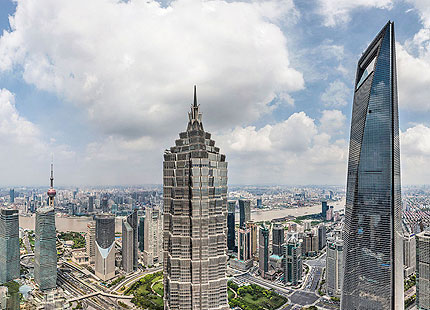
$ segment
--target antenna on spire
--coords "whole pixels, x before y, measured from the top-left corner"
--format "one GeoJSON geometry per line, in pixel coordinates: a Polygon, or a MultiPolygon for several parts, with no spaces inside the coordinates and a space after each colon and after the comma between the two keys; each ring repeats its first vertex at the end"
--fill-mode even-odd
{"type": "Polygon", "coordinates": [[[53,172],[53,155],[52,153],[51,164],[51,170],[50,185],[52,189],[53,187],[53,183],[54,179],[53,172]]]}
{"type": "Polygon", "coordinates": [[[197,107],[197,100],[196,89],[196,85],[194,85],[194,107],[197,107]]]}

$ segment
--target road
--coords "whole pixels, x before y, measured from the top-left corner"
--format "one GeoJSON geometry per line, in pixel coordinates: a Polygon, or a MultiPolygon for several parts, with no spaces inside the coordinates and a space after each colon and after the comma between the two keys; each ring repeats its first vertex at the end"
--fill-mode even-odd
{"type": "Polygon", "coordinates": [[[145,272],[139,271],[138,271],[128,276],[120,282],[111,288],[109,291],[113,293],[118,291],[122,286],[129,286],[131,285],[143,276],[145,275],[154,273],[162,270],[162,267],[158,267],[148,270],[143,271],[145,272]]]}

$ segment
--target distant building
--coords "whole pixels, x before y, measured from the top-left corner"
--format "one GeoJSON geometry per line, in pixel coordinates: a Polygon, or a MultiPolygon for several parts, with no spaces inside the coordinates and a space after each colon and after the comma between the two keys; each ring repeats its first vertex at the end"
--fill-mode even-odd
{"type": "Polygon", "coordinates": [[[19,232],[19,221],[18,210],[2,209],[0,211],[0,284],[3,284],[12,280],[19,278],[20,274],[20,255],[19,232]]]}
{"type": "Polygon", "coordinates": [[[131,235],[132,240],[129,242],[131,246],[130,251],[131,258],[132,264],[132,270],[137,270],[138,266],[138,212],[139,211],[135,210],[125,218],[126,221],[129,225],[132,230],[132,237],[131,235]]]}
{"type": "Polygon", "coordinates": [[[302,251],[304,250],[305,255],[308,256],[313,256],[317,254],[319,245],[318,235],[316,231],[314,230],[309,232],[309,231],[304,234],[304,242],[302,251]]]}
{"type": "Polygon", "coordinates": [[[283,255],[284,237],[284,228],[282,224],[274,224],[273,228],[272,229],[272,251],[273,255],[281,256],[283,255]]]}
{"type": "Polygon", "coordinates": [[[404,272],[404,276],[407,277],[411,276],[415,272],[416,268],[416,241],[415,234],[405,234],[403,238],[403,256],[404,272]]]}
{"type": "Polygon", "coordinates": [[[250,229],[250,234],[251,238],[250,243],[251,241],[251,256],[255,257],[257,254],[258,249],[257,247],[258,229],[257,225],[256,223],[252,221],[248,221],[246,225],[246,227],[250,229]]]}
{"type": "Polygon", "coordinates": [[[94,211],[94,208],[95,196],[92,195],[88,197],[88,207],[87,211],[90,213],[94,211]]]}
{"type": "Polygon", "coordinates": [[[327,241],[326,267],[326,276],[327,294],[330,296],[340,297],[341,293],[343,277],[343,241],[340,239],[329,238],[327,241]]]}
{"type": "Polygon", "coordinates": [[[123,219],[122,224],[122,264],[123,268],[126,273],[130,273],[133,272],[134,268],[133,261],[133,247],[134,249],[133,240],[133,229],[127,221],[126,219],[123,219]]]}
{"type": "Polygon", "coordinates": [[[265,226],[261,226],[259,229],[259,268],[261,276],[264,277],[269,270],[268,268],[269,266],[269,229],[265,226]]]}
{"type": "Polygon", "coordinates": [[[14,189],[10,189],[9,194],[10,198],[9,196],[10,200],[9,198],[10,203],[14,203],[15,196],[15,192],[14,189]]]}
{"type": "Polygon", "coordinates": [[[251,213],[250,200],[246,200],[240,199],[239,202],[240,220],[239,227],[245,227],[246,222],[250,221],[251,219],[251,213]]]}
{"type": "Polygon", "coordinates": [[[327,211],[326,215],[326,219],[327,221],[331,221],[333,220],[334,212],[333,206],[330,206],[327,211]]]}
{"type": "Polygon", "coordinates": [[[51,205],[43,208],[38,208],[36,212],[35,235],[35,249],[34,272],[34,277],[35,281],[38,285],[40,290],[44,291],[56,288],[57,274],[57,261],[56,238],[55,215],[54,209],[51,205]]]}
{"type": "Polygon", "coordinates": [[[418,310],[430,310],[430,231],[425,231],[416,235],[416,273],[417,277],[416,292],[416,302],[418,310]]]}
{"type": "Polygon", "coordinates": [[[320,224],[318,228],[318,250],[322,250],[326,245],[326,227],[324,224],[320,224]]]}
{"type": "Polygon", "coordinates": [[[302,277],[302,253],[301,244],[296,235],[296,234],[289,238],[287,242],[284,246],[284,283],[290,283],[295,286],[301,281],[302,277]]]}
{"type": "Polygon", "coordinates": [[[263,208],[262,202],[262,198],[257,198],[257,208],[259,209],[263,208]]]}
{"type": "Polygon", "coordinates": [[[96,238],[95,242],[96,246],[95,265],[95,275],[101,279],[105,281],[110,279],[115,276],[115,217],[108,215],[99,215],[95,217],[96,223],[96,238]]]}
{"type": "Polygon", "coordinates": [[[228,201],[228,205],[227,224],[227,246],[229,251],[234,251],[236,250],[235,237],[236,239],[235,230],[235,211],[236,201],[228,201]]]}
{"type": "Polygon", "coordinates": [[[89,258],[89,263],[93,263],[95,262],[96,248],[95,242],[96,236],[96,225],[94,221],[90,221],[87,225],[87,233],[85,237],[86,239],[86,251],[89,258]]]}
{"type": "Polygon", "coordinates": [[[101,208],[103,213],[108,213],[109,211],[108,201],[108,197],[107,196],[103,196],[101,200],[101,208]]]}
{"type": "Polygon", "coordinates": [[[163,217],[159,208],[157,206],[152,208],[147,208],[146,213],[144,227],[144,244],[143,261],[146,266],[151,266],[157,264],[162,263],[163,259],[163,243],[162,245],[163,239],[162,240],[163,232],[163,217]]]}
{"type": "Polygon", "coordinates": [[[322,210],[321,214],[323,219],[325,220],[327,215],[328,205],[327,206],[327,201],[322,201],[322,210]]]}
{"type": "Polygon", "coordinates": [[[143,253],[144,249],[144,230],[145,216],[143,212],[144,211],[138,211],[138,247],[140,252],[143,253]]]}

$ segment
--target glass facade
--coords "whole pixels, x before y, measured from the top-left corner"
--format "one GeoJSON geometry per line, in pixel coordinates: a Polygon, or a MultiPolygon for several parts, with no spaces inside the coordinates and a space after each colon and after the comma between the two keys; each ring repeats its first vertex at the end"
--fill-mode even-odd
{"type": "Polygon", "coordinates": [[[20,277],[20,255],[19,232],[19,223],[18,210],[0,209],[0,263],[2,267],[0,270],[0,285],[20,277]]]}
{"type": "Polygon", "coordinates": [[[187,130],[179,134],[179,138],[173,147],[165,151],[163,167],[164,219],[163,255],[164,261],[164,308],[181,310],[194,309],[228,309],[226,268],[227,258],[226,252],[227,248],[226,238],[227,232],[227,164],[225,157],[215,145],[215,141],[211,139],[211,134],[204,131],[198,104],[195,95],[189,118],[187,130]]]}
{"type": "Polygon", "coordinates": [[[354,309],[403,309],[403,261],[401,215],[400,167],[399,142],[398,108],[395,53],[394,24],[390,21],[381,31],[363,54],[358,63],[351,126],[344,233],[345,244],[344,253],[344,279],[342,293],[341,308],[345,310],[354,309]]]}
{"type": "Polygon", "coordinates": [[[229,201],[228,204],[228,208],[227,225],[228,229],[227,240],[227,246],[229,251],[234,251],[236,250],[235,239],[235,208],[236,202],[234,201],[229,201]]]}

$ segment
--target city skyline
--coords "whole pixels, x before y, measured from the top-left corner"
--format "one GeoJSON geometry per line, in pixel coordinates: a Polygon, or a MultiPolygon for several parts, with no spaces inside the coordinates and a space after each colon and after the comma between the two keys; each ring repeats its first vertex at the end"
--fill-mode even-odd
{"type": "Polygon", "coordinates": [[[0,185],[42,185],[50,153],[55,155],[59,185],[129,185],[161,183],[161,160],[156,156],[173,137],[174,128],[180,125],[177,115],[186,108],[189,89],[196,83],[200,92],[206,99],[201,111],[214,115],[213,120],[208,120],[207,127],[227,154],[232,165],[230,182],[236,184],[345,184],[348,131],[354,62],[373,35],[372,31],[390,19],[397,21],[398,39],[400,99],[402,115],[400,120],[404,184],[428,183],[425,173],[418,167],[429,161],[428,138],[430,129],[426,82],[429,63],[426,41],[428,11],[426,5],[413,0],[397,1],[389,0],[350,4],[343,0],[284,1],[269,1],[264,8],[252,3],[215,1],[211,3],[179,0],[161,4],[154,2],[151,8],[134,1],[117,3],[101,0],[86,8],[83,18],[89,21],[85,30],[78,27],[72,16],[81,12],[82,1],[76,1],[66,11],[61,1],[52,6],[48,0],[43,0],[36,9],[27,1],[6,1],[0,3],[0,30],[4,30],[0,40],[0,80],[2,117],[5,121],[0,140],[8,152],[0,155],[0,167],[5,177],[0,180],[0,185]],[[138,16],[162,16],[152,21],[168,37],[186,37],[188,29],[197,29],[188,38],[186,51],[173,39],[170,43],[147,46],[157,32],[138,16]],[[102,40],[93,40],[94,32],[107,27],[106,20],[115,20],[121,27],[114,34],[97,33],[102,40]],[[268,29],[264,39],[258,35],[257,29],[268,29]],[[244,30],[238,34],[233,31],[223,31],[224,27],[244,30]],[[142,29],[131,36],[124,29],[142,29]],[[157,75],[147,83],[148,74],[153,70],[157,75]],[[368,27],[359,27],[363,17],[369,23],[368,27]],[[133,42],[140,42],[150,53],[145,52],[133,42]],[[97,19],[98,12],[105,12],[106,19],[97,19]],[[183,15],[193,12],[194,19],[190,21],[183,15]],[[62,20],[52,17],[60,15],[67,11],[62,20]],[[221,26],[215,17],[226,21],[221,26]],[[244,12],[253,17],[244,20],[244,12]],[[208,52],[208,42],[215,44],[208,52]],[[48,58],[38,57],[38,50],[48,58]],[[113,70],[106,72],[107,62],[113,70]],[[58,29],[55,34],[45,29],[58,29]],[[125,44],[112,44],[116,39],[125,44]],[[8,15],[14,15],[9,25],[8,15]],[[49,26],[39,28],[40,22],[49,26]],[[158,58],[167,60],[161,64],[158,58]],[[12,170],[11,160],[16,163],[12,170]]]}

